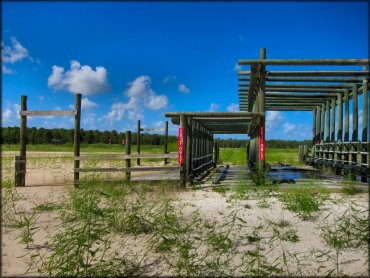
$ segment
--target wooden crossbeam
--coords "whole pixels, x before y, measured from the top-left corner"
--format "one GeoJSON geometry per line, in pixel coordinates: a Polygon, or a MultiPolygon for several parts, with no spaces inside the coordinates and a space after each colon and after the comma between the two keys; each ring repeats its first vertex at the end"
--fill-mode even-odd
{"type": "Polygon", "coordinates": [[[38,111],[34,110],[36,111],[20,111],[19,115],[22,116],[75,116],[76,112],[75,110],[50,110],[38,111]]]}

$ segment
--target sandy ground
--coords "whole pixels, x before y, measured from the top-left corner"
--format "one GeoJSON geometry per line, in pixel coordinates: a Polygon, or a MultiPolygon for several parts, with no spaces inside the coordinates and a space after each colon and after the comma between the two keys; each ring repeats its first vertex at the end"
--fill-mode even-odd
{"type": "MultiPolygon", "coordinates": [[[[269,204],[268,208],[259,207],[261,199],[257,197],[230,203],[228,196],[213,192],[211,188],[205,188],[201,190],[188,190],[176,191],[177,202],[192,204],[184,209],[183,213],[190,218],[195,210],[199,210],[203,218],[218,222],[224,221],[224,217],[237,208],[240,209],[240,215],[248,224],[242,229],[246,235],[251,234],[256,227],[272,222],[277,222],[281,220],[287,220],[297,231],[299,242],[286,244],[277,248],[268,255],[272,258],[277,258],[281,256],[283,247],[290,251],[288,252],[300,254],[300,259],[307,263],[299,266],[303,276],[319,274],[323,275],[329,270],[335,267],[334,260],[310,261],[312,257],[311,253],[316,250],[325,250],[325,244],[320,236],[319,226],[326,221],[325,217],[330,212],[339,213],[345,209],[345,203],[336,204],[331,202],[343,196],[334,192],[330,196],[331,200],[327,201],[315,219],[306,221],[301,220],[297,215],[285,209],[282,203],[274,196],[264,197],[265,202],[269,204]]],[[[73,176],[73,156],[69,153],[46,153],[30,152],[27,168],[27,187],[15,189],[23,197],[19,204],[28,211],[38,204],[49,202],[64,202],[67,198],[73,176]]],[[[10,231],[2,229],[2,275],[9,277],[31,275],[39,275],[34,271],[24,274],[28,268],[26,252],[23,245],[19,243],[19,230],[10,231]]],[[[341,268],[344,273],[349,276],[368,276],[368,251],[366,247],[354,249],[349,249],[342,252],[339,259],[342,263],[341,268]]],[[[13,178],[14,153],[2,154],[6,158],[2,170],[2,181],[13,178]]],[[[146,172],[140,173],[134,172],[131,177],[144,179],[149,176],[155,174],[159,180],[168,179],[178,179],[179,172],[162,174],[146,172]]],[[[51,212],[42,214],[38,220],[46,230],[54,225],[56,220],[57,213],[51,212]]],[[[368,209],[368,193],[362,193],[349,198],[346,202],[355,201],[357,205],[368,209]]],[[[46,245],[48,236],[45,232],[35,233],[34,247],[46,245]]],[[[170,275],[175,273],[158,270],[162,267],[157,265],[155,269],[149,270],[148,274],[157,275],[170,275]]],[[[103,162],[98,167],[123,167],[123,162],[103,162]]],[[[124,178],[124,173],[108,176],[112,178],[124,178]]],[[[269,231],[264,231],[264,236],[269,237],[269,231]]],[[[269,244],[265,243],[264,249],[269,249],[269,244]]],[[[162,161],[156,165],[163,165],[162,161]]],[[[136,248],[140,248],[139,244],[136,248]]]]}
{"type": "MultiPolygon", "coordinates": [[[[274,197],[265,198],[269,204],[269,208],[261,208],[257,205],[262,199],[254,198],[239,201],[233,204],[229,202],[227,197],[208,189],[193,191],[182,191],[176,192],[177,202],[192,204],[182,212],[189,217],[198,208],[203,218],[220,222],[228,213],[236,208],[243,208],[248,204],[251,208],[242,210],[240,216],[248,223],[243,230],[244,234],[251,234],[253,229],[270,221],[277,222],[282,219],[288,221],[297,231],[299,242],[286,244],[285,248],[291,252],[302,254],[302,260],[308,260],[306,256],[312,251],[325,249],[325,244],[320,237],[320,231],[317,226],[324,221],[324,217],[331,211],[338,213],[344,209],[343,205],[333,203],[328,201],[314,220],[304,221],[299,218],[293,213],[284,209],[282,204],[274,197]]],[[[19,243],[19,231],[3,230],[2,239],[2,258],[3,276],[24,276],[28,267],[26,253],[24,246],[19,243]]],[[[22,196],[21,205],[28,211],[37,204],[48,202],[62,202],[67,198],[69,186],[37,186],[33,187],[17,188],[17,192],[22,196]]],[[[366,246],[353,250],[345,250],[340,256],[341,261],[352,261],[347,264],[342,264],[341,268],[347,276],[366,276],[368,272],[367,260],[368,256],[366,246]]],[[[304,276],[311,275],[326,271],[335,267],[333,260],[318,262],[307,262],[307,265],[302,265],[300,270],[304,276]]],[[[56,213],[44,213],[38,221],[46,228],[55,221],[56,213]]],[[[368,208],[368,194],[359,194],[351,198],[359,205],[368,208]]],[[[47,237],[45,233],[36,233],[34,246],[41,246],[47,244],[47,237]]],[[[268,255],[274,257],[280,257],[282,251],[278,248],[268,255]]],[[[149,274],[173,274],[175,273],[158,272],[158,268],[149,274]]],[[[332,193],[330,197],[333,200],[340,198],[339,194],[332,193]]],[[[34,270],[25,275],[38,275],[34,270]]]]}

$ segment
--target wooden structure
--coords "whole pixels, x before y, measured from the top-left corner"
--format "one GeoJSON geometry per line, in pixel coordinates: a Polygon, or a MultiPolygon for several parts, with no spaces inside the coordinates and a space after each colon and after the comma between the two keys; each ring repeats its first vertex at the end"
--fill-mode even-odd
{"type": "MultiPolygon", "coordinates": [[[[26,168],[27,154],[26,150],[27,140],[27,116],[74,116],[74,155],[79,157],[80,151],[80,129],[81,107],[81,94],[76,94],[75,99],[75,110],[64,110],[30,111],[27,110],[27,96],[21,96],[21,108],[19,113],[20,115],[20,156],[15,156],[15,186],[25,186],[26,168]]],[[[79,180],[79,174],[76,170],[79,166],[79,161],[75,161],[74,166],[75,171],[74,174],[74,180],[79,180]]]]}
{"type": "Polygon", "coordinates": [[[194,177],[204,171],[216,165],[219,157],[219,149],[218,144],[213,144],[213,138],[214,134],[247,134],[251,136],[259,126],[265,114],[257,112],[229,112],[225,113],[215,112],[169,112],[164,115],[171,118],[172,123],[180,126],[179,131],[182,133],[178,135],[182,138],[183,153],[179,153],[180,157],[185,157],[180,162],[181,171],[180,176],[181,183],[184,187],[187,183],[191,183],[194,177]]]}
{"type": "MultiPolygon", "coordinates": [[[[369,152],[369,92],[368,88],[369,68],[369,59],[310,59],[306,60],[298,59],[288,60],[266,59],[266,50],[261,48],[259,60],[239,60],[239,66],[250,66],[249,70],[238,70],[239,80],[239,89],[240,111],[265,113],[265,111],[311,111],[313,115],[313,142],[312,163],[317,166],[326,166],[335,169],[338,174],[343,172],[360,175],[363,182],[369,181],[369,167],[370,163],[369,152]],[[306,71],[302,70],[274,71],[267,68],[274,66],[294,66],[294,70],[299,66],[330,67],[330,70],[322,70],[306,71]],[[359,95],[363,95],[362,108],[362,132],[359,138],[359,95]],[[350,123],[350,103],[352,107],[352,122],[350,123]],[[350,70],[342,70],[343,66],[349,66],[350,70]],[[353,130],[350,136],[350,124],[353,130]]],[[[257,131],[251,138],[251,149],[248,153],[253,156],[253,150],[258,140],[264,135],[257,131]]],[[[261,117],[261,126],[264,126],[265,117],[261,117]]],[[[302,159],[305,152],[302,148],[302,159]]]]}
{"type": "MultiPolygon", "coordinates": [[[[27,158],[26,154],[27,136],[27,116],[75,116],[74,125],[74,184],[79,185],[80,175],[81,172],[125,172],[127,181],[131,179],[131,172],[158,171],[180,171],[180,166],[148,167],[131,167],[131,159],[144,159],[148,158],[153,159],[165,159],[165,163],[166,165],[169,158],[177,158],[177,153],[168,153],[167,148],[168,137],[166,135],[165,143],[164,154],[140,154],[140,148],[138,154],[131,154],[131,131],[126,131],[125,154],[119,155],[88,155],[80,156],[80,133],[81,111],[81,94],[76,94],[75,99],[75,110],[34,111],[27,111],[27,96],[21,96],[20,123],[20,155],[15,157],[15,186],[25,186],[26,182],[26,162],[27,158]],[[84,160],[92,160],[90,159],[111,160],[125,160],[125,168],[80,168],[80,162],[84,160]]],[[[166,122],[164,131],[168,135],[168,122],[166,122]]],[[[149,129],[140,129],[144,131],[149,129]]]]}
{"type": "MultiPolygon", "coordinates": [[[[165,121],[165,124],[163,129],[161,128],[151,128],[153,127],[145,128],[141,128],[141,120],[138,120],[137,123],[137,154],[140,155],[141,149],[141,132],[144,131],[149,131],[160,132],[164,133],[164,154],[168,154],[168,121],[165,121]]],[[[167,165],[168,163],[168,159],[166,156],[164,159],[164,165],[167,165]]],[[[141,165],[141,161],[140,158],[137,158],[137,165],[139,166],[141,165]]]]}

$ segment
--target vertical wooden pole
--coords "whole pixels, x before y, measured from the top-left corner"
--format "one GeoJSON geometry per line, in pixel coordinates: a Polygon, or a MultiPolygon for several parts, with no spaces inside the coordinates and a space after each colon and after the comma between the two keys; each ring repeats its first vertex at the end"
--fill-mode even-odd
{"type": "Polygon", "coordinates": [[[353,112],[353,121],[352,136],[351,153],[351,158],[352,166],[356,166],[357,162],[358,140],[358,107],[359,109],[358,102],[358,91],[357,82],[355,82],[352,89],[353,97],[352,102],[353,100],[353,109],[352,114],[353,112]]]}
{"type": "Polygon", "coordinates": [[[187,134],[185,154],[186,172],[186,181],[189,183],[191,183],[191,178],[190,176],[192,168],[191,170],[190,166],[191,168],[192,155],[191,157],[192,149],[191,150],[192,142],[192,118],[190,117],[188,117],[187,122],[187,134]]]}
{"type": "MultiPolygon", "coordinates": [[[[187,120],[185,115],[184,114],[180,114],[180,128],[183,128],[184,135],[183,140],[183,145],[185,151],[187,148],[187,120]]],[[[186,173],[187,173],[186,164],[186,152],[185,154],[185,158],[182,165],[179,167],[181,167],[180,178],[180,184],[184,187],[186,186],[186,182],[187,178],[186,173]]]]}
{"type": "Polygon", "coordinates": [[[333,142],[335,141],[335,120],[336,104],[336,100],[334,97],[331,102],[331,115],[330,119],[331,123],[331,130],[330,141],[333,142]]]}
{"type": "MultiPolygon", "coordinates": [[[[258,143],[259,148],[258,149],[258,156],[259,166],[263,168],[264,170],[265,166],[265,77],[266,74],[265,69],[265,65],[261,64],[259,80],[259,112],[262,112],[264,115],[263,117],[260,117],[260,126],[258,131],[259,133],[259,139],[260,139],[258,143]],[[262,161],[260,158],[260,153],[262,153],[262,161]],[[262,146],[261,144],[262,141],[262,146]]],[[[260,60],[265,60],[266,58],[266,48],[261,48],[260,51],[260,60]]]]}
{"type": "MultiPolygon", "coordinates": [[[[168,154],[168,121],[165,121],[164,139],[164,154],[168,154]]],[[[168,163],[168,158],[165,158],[164,161],[164,165],[167,165],[168,163]]]]}
{"type": "MultiPolygon", "coordinates": [[[[15,185],[17,186],[25,186],[26,170],[26,155],[27,133],[27,116],[24,115],[20,116],[20,152],[19,171],[20,171],[19,175],[18,184],[15,185]]],[[[24,96],[21,96],[21,103],[20,112],[27,111],[27,96],[22,95],[24,96]]]]}
{"type": "Polygon", "coordinates": [[[326,116],[325,127],[325,141],[327,144],[330,140],[330,102],[328,101],[326,101],[325,118],[326,116]]]}
{"type": "MultiPolygon", "coordinates": [[[[126,131],[126,136],[125,140],[126,142],[125,147],[125,151],[126,155],[130,155],[131,153],[131,131],[126,131]]],[[[126,178],[129,182],[131,179],[131,173],[129,169],[130,167],[131,169],[131,159],[129,158],[130,159],[125,159],[125,167],[127,168],[126,173],[126,178]]]]}
{"type": "MultiPolygon", "coordinates": [[[[368,79],[364,79],[362,89],[363,95],[363,119],[362,132],[362,136],[361,163],[361,180],[362,182],[366,182],[368,181],[368,177],[370,173],[369,168],[370,170],[370,145],[368,141],[370,139],[369,124],[369,96],[370,98],[368,87],[368,79]]],[[[363,70],[367,70],[368,68],[367,67],[363,70]]]]}
{"type": "Polygon", "coordinates": [[[344,156],[345,163],[348,164],[349,158],[349,152],[348,154],[349,148],[349,91],[347,90],[345,90],[344,97],[344,142],[343,146],[344,156]]]}
{"type": "MultiPolygon", "coordinates": [[[[75,158],[80,156],[80,130],[81,110],[81,94],[76,94],[75,99],[75,110],[74,131],[74,156],[75,158]]],[[[80,166],[80,160],[75,159],[74,162],[74,185],[76,186],[78,185],[79,177],[79,172],[77,172],[77,170],[80,166]]]]}
{"type": "Polygon", "coordinates": [[[325,106],[326,105],[322,104],[321,109],[321,120],[320,129],[321,127],[320,132],[320,143],[323,144],[324,142],[325,125],[325,106]]]}
{"type": "MultiPolygon", "coordinates": [[[[337,143],[336,152],[337,152],[336,156],[338,161],[341,161],[342,159],[343,143],[342,145],[343,137],[343,96],[340,92],[338,95],[337,101],[338,99],[338,126],[337,139],[337,143]]],[[[338,166],[335,171],[336,174],[339,175],[341,174],[341,170],[338,166]]]]}
{"type": "Polygon", "coordinates": [[[17,187],[22,186],[22,180],[24,180],[23,176],[22,165],[22,157],[20,156],[15,156],[15,186],[17,187]]]}
{"type": "Polygon", "coordinates": [[[312,141],[313,145],[315,144],[316,140],[316,119],[317,109],[313,109],[313,119],[312,134],[312,139],[313,137],[312,141]]]}
{"type": "MultiPolygon", "coordinates": [[[[137,122],[137,154],[140,155],[141,149],[141,122],[139,119],[137,122]]],[[[137,158],[137,165],[139,166],[141,165],[141,161],[140,158],[137,158]]]]}

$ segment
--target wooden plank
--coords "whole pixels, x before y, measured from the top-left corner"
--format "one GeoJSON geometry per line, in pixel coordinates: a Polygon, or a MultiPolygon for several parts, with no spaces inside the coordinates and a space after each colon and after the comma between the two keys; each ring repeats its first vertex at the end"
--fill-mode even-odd
{"type": "MultiPolygon", "coordinates": [[[[324,92],[331,93],[342,93],[344,89],[323,88],[278,88],[277,88],[266,86],[266,92],[315,92],[326,93],[324,92]]],[[[238,90],[240,92],[249,92],[249,88],[247,87],[239,87],[238,90]]]]}
{"type": "MultiPolygon", "coordinates": [[[[358,141],[358,114],[359,110],[358,101],[358,88],[357,83],[354,83],[353,85],[352,94],[353,92],[353,97],[352,101],[353,107],[352,114],[353,118],[352,133],[352,141],[358,141]]],[[[357,153],[355,153],[351,155],[351,160],[353,163],[357,163],[357,153]]],[[[353,144],[351,150],[352,152],[356,152],[358,151],[357,146],[357,144],[353,144]]]]}
{"type": "MultiPolygon", "coordinates": [[[[368,71],[356,71],[352,70],[354,71],[269,71],[267,76],[266,78],[270,77],[271,76],[370,76],[370,72],[368,71]]],[[[252,73],[249,71],[238,71],[238,75],[249,75],[252,73]]]]}
{"type": "Polygon", "coordinates": [[[239,60],[239,65],[250,65],[254,63],[258,62],[264,65],[362,65],[364,66],[369,65],[369,59],[265,59],[263,60],[239,60]]]}
{"type": "MultiPolygon", "coordinates": [[[[321,89],[338,89],[351,88],[352,86],[353,85],[344,83],[336,84],[296,84],[284,83],[266,83],[266,88],[312,88],[321,89]]],[[[238,83],[239,87],[249,87],[249,83],[238,83]]]]}
{"type": "Polygon", "coordinates": [[[215,117],[222,117],[231,118],[235,117],[235,118],[252,116],[252,117],[256,116],[263,117],[264,115],[263,113],[253,112],[183,112],[185,113],[177,112],[166,112],[164,117],[180,117],[180,115],[188,116],[192,117],[196,117],[200,118],[200,117],[204,118],[215,117]]]}
{"type": "MultiPolygon", "coordinates": [[[[271,77],[267,76],[265,81],[284,82],[346,82],[350,83],[355,82],[361,82],[365,79],[362,77],[271,77]]],[[[250,77],[240,77],[239,76],[238,81],[250,81],[250,77]]]]}
{"type": "Polygon", "coordinates": [[[362,85],[363,91],[363,112],[362,133],[362,137],[361,158],[362,169],[361,181],[366,182],[368,181],[369,169],[370,167],[365,167],[370,165],[370,144],[368,143],[364,143],[369,140],[370,136],[369,127],[369,98],[370,96],[368,90],[368,80],[365,80],[362,85]]]}
{"type": "MultiPolygon", "coordinates": [[[[76,94],[75,99],[75,111],[76,111],[74,123],[74,156],[77,157],[80,155],[80,131],[81,111],[81,94],[76,94]]],[[[80,161],[76,160],[74,162],[74,182],[76,187],[79,179],[79,173],[75,170],[80,167],[80,161]]]]}
{"type": "Polygon", "coordinates": [[[76,112],[75,110],[45,110],[43,111],[20,111],[20,115],[23,116],[75,116],[76,112]]]}
{"type": "MultiPolygon", "coordinates": [[[[20,118],[20,159],[26,161],[26,154],[27,134],[27,115],[22,115],[20,118]]],[[[26,164],[24,163],[19,165],[19,170],[18,168],[19,173],[19,177],[17,181],[16,186],[20,186],[24,187],[25,185],[25,173],[20,173],[20,171],[26,171],[26,164]]],[[[21,96],[21,103],[20,112],[24,113],[23,112],[27,111],[27,96],[22,95],[24,96],[21,96]]]]}
{"type": "Polygon", "coordinates": [[[142,166],[144,167],[116,168],[77,168],[76,170],[78,173],[83,172],[128,172],[126,171],[133,172],[137,172],[156,171],[179,171],[181,167],[177,166],[164,166],[154,167],[150,167],[142,166]]]}
{"type": "Polygon", "coordinates": [[[96,159],[101,160],[114,160],[131,159],[135,159],[139,158],[144,159],[156,159],[173,158],[177,158],[177,153],[159,154],[148,154],[142,153],[139,155],[135,154],[125,155],[95,155],[81,156],[75,157],[75,160],[92,160],[96,159]]]}

